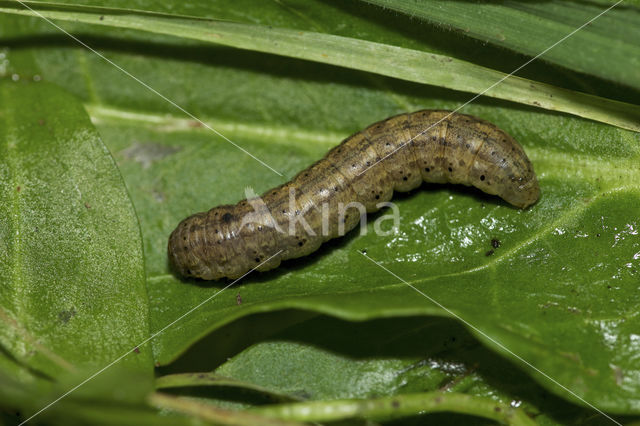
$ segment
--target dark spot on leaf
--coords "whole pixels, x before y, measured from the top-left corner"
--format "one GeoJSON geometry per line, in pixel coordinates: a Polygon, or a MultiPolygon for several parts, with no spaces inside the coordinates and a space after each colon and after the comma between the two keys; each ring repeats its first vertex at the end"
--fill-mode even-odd
{"type": "Polygon", "coordinates": [[[137,354],[141,353],[140,352],[139,346],[138,348],[137,345],[134,349],[134,352],[137,354]]]}
{"type": "Polygon", "coordinates": [[[494,254],[494,250],[492,249],[488,251],[485,253],[485,257],[486,255],[487,257],[492,255],[494,254]]]}
{"type": "Polygon", "coordinates": [[[74,308],[73,307],[70,309],[61,311],[58,315],[58,319],[65,324],[69,322],[69,320],[75,316],[76,312],[74,308]]]}
{"type": "Polygon", "coordinates": [[[392,404],[393,408],[398,408],[400,407],[400,403],[399,401],[394,399],[393,401],[392,399],[392,404]]]}
{"type": "Polygon", "coordinates": [[[501,241],[495,238],[494,237],[491,241],[491,244],[493,248],[497,249],[501,245],[501,241]]]}

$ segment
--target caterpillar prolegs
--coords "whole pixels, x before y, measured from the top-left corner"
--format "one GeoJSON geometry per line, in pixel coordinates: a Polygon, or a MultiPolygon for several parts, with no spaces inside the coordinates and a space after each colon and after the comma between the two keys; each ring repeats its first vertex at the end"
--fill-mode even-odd
{"type": "Polygon", "coordinates": [[[175,270],[183,275],[205,279],[238,278],[253,268],[263,271],[275,268],[284,260],[304,256],[318,249],[322,243],[354,228],[360,220],[360,212],[339,212],[339,206],[360,202],[369,213],[378,210],[380,203],[390,200],[394,191],[410,191],[423,182],[470,184],[489,194],[497,195],[514,206],[525,208],[536,202],[540,193],[535,172],[522,147],[511,137],[494,125],[476,117],[439,110],[423,110],[395,116],[373,124],[349,137],[331,150],[320,160],[298,174],[290,181],[263,194],[258,203],[245,199],[234,205],[223,205],[184,219],[170,235],[168,247],[169,259],[175,270]]]}

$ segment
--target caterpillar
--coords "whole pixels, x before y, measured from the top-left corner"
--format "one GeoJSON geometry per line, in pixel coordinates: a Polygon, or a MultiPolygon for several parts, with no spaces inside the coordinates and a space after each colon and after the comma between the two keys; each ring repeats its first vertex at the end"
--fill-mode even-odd
{"type": "Polygon", "coordinates": [[[276,268],[284,260],[304,256],[318,249],[323,242],[342,235],[355,227],[360,220],[360,213],[339,212],[339,208],[354,202],[361,203],[368,213],[378,210],[381,204],[390,200],[394,191],[404,192],[416,188],[423,181],[438,183],[455,183],[475,187],[489,194],[497,195],[512,205],[524,209],[538,201],[540,191],[535,172],[522,147],[510,136],[491,123],[472,116],[440,110],[422,110],[413,113],[397,115],[373,124],[349,137],[332,149],[320,160],[298,174],[290,181],[266,192],[259,198],[244,199],[235,205],[222,205],[184,219],[171,234],[168,244],[169,261],[173,269],[181,275],[209,280],[240,277],[252,269],[264,271],[276,268]],[[292,192],[296,198],[291,202],[292,192]]]}

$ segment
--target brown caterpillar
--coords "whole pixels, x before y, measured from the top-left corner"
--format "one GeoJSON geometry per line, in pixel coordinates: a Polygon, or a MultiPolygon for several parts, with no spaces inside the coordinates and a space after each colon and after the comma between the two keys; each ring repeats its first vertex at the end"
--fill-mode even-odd
{"type": "Polygon", "coordinates": [[[470,184],[487,193],[499,196],[512,205],[525,208],[537,201],[540,192],[535,172],[522,147],[511,137],[491,123],[471,116],[436,110],[424,110],[408,114],[398,115],[376,123],[351,136],[328,152],[326,156],[294,177],[291,181],[264,193],[261,198],[267,208],[256,212],[254,199],[244,200],[235,205],[223,205],[184,219],[169,237],[168,253],[171,264],[181,275],[205,279],[238,278],[253,268],[264,271],[276,268],[282,260],[304,256],[316,250],[323,242],[341,235],[340,230],[349,231],[360,221],[360,214],[338,213],[338,206],[359,201],[369,213],[378,210],[378,204],[390,200],[394,191],[409,191],[423,182],[470,184]],[[321,232],[323,208],[325,212],[325,233],[321,232]],[[305,220],[313,232],[296,221],[305,220]],[[292,219],[294,224],[291,232],[280,232],[288,229],[292,219]],[[295,200],[290,202],[290,193],[295,189],[295,200]],[[247,223],[246,217],[253,217],[251,223],[247,223]]]}

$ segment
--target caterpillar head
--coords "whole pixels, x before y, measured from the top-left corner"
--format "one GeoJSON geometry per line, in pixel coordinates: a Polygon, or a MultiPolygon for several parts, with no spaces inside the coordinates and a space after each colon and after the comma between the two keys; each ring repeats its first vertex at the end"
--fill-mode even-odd
{"type": "Polygon", "coordinates": [[[540,188],[531,162],[521,146],[510,136],[501,130],[494,127],[486,136],[485,140],[477,154],[470,170],[470,181],[475,186],[485,192],[499,196],[512,205],[524,209],[535,203],[540,197],[540,188]]]}

